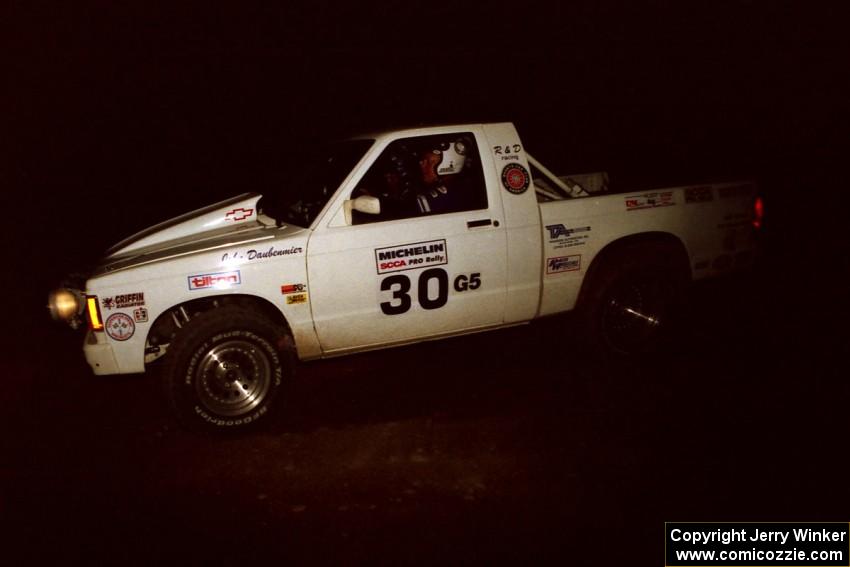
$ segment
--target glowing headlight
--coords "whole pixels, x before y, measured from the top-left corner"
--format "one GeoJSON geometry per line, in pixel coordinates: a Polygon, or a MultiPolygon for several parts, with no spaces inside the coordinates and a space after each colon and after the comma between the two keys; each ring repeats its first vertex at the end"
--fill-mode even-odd
{"type": "Polygon", "coordinates": [[[82,312],[83,308],[83,302],[80,297],[72,291],[67,289],[59,289],[50,293],[48,300],[48,305],[51,315],[54,319],[68,321],[82,312]]]}

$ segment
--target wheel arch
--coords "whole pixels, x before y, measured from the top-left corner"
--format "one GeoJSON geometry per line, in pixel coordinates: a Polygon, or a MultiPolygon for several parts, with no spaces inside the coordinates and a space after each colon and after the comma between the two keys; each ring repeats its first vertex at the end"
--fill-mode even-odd
{"type": "Polygon", "coordinates": [[[580,308],[586,300],[596,275],[607,263],[630,250],[636,250],[641,253],[640,249],[648,249],[654,246],[668,246],[673,253],[670,258],[676,268],[681,270],[681,275],[690,281],[692,277],[689,255],[686,247],[680,238],[670,232],[655,231],[629,235],[613,240],[602,248],[594,257],[582,283],[577,303],[580,308]]]}
{"type": "Polygon", "coordinates": [[[168,344],[176,333],[193,318],[202,313],[225,306],[237,306],[254,311],[263,316],[273,323],[286,329],[289,333],[294,346],[290,325],[285,316],[279,308],[263,297],[247,294],[227,294],[193,299],[175,304],[163,310],[154,321],[149,330],[146,337],[146,348],[157,347],[168,344]]]}

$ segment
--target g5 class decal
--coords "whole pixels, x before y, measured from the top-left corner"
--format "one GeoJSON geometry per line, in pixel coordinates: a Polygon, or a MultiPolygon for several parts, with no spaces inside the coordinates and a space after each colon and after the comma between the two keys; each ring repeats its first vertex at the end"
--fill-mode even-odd
{"type": "MultiPolygon", "coordinates": [[[[417,282],[417,300],[422,309],[431,310],[442,308],[448,302],[449,292],[449,276],[443,268],[430,268],[420,273],[417,282]],[[436,297],[431,297],[429,287],[434,280],[436,287],[436,297]]],[[[379,304],[383,313],[387,315],[397,315],[405,313],[411,309],[413,301],[410,294],[412,285],[411,279],[405,274],[395,274],[385,278],[381,281],[380,288],[382,292],[388,291],[392,293],[390,301],[384,301],[379,304]]],[[[457,275],[453,282],[453,289],[459,293],[477,290],[481,285],[481,272],[475,272],[468,275],[464,274],[457,275]]]]}

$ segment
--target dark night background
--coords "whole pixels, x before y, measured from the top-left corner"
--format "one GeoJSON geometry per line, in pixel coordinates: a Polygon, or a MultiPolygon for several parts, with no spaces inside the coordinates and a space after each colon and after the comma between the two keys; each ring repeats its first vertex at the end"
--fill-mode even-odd
{"type": "Polygon", "coordinates": [[[847,34],[841,3],[744,2],[574,6],[541,12],[516,1],[460,8],[452,4],[313,6],[308,10],[204,7],[134,8],[107,3],[86,9],[16,3],[6,21],[2,125],[5,275],[9,316],[6,331],[1,517],[14,554],[31,561],[47,551],[70,561],[112,557],[120,562],[178,557],[231,561],[290,555],[315,561],[405,562],[588,559],[596,551],[640,564],[661,564],[663,520],[846,520],[846,364],[838,353],[847,348],[845,193],[847,34]],[[51,323],[44,307],[48,289],[110,245],[146,226],[237,193],[280,191],[297,165],[297,150],[321,138],[397,125],[500,120],[515,121],[528,150],[558,173],[609,170],[614,186],[648,186],[747,177],[759,180],[767,207],[763,262],[743,283],[723,282],[699,292],[692,351],[677,353],[670,364],[600,370],[547,356],[561,348],[550,324],[392,351],[389,361],[415,355],[453,358],[456,376],[440,365],[437,381],[415,374],[404,387],[385,358],[369,355],[304,368],[292,415],[257,437],[227,442],[197,439],[174,428],[144,378],[91,378],[82,359],[78,337],[51,323]],[[398,444],[439,429],[441,420],[470,426],[445,432],[447,448],[491,441],[496,455],[462,452],[458,467],[486,471],[453,501],[450,465],[406,489],[400,473],[374,467],[346,475],[335,466],[333,456],[396,425],[427,421],[426,433],[400,425],[398,444]],[[509,341],[534,356],[475,367],[467,359],[488,353],[492,341],[509,341]],[[267,464],[305,446],[296,473],[267,464]],[[294,496],[245,487],[253,482],[293,488],[294,496]],[[416,505],[393,500],[394,489],[418,493],[416,505]],[[604,543],[609,523],[621,545],[604,543]]]}

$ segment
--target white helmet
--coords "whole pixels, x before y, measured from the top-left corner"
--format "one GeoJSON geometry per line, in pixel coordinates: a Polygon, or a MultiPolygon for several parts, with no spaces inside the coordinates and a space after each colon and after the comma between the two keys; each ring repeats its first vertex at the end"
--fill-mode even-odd
{"type": "Polygon", "coordinates": [[[456,141],[444,143],[438,149],[432,150],[436,153],[442,154],[442,159],[437,166],[437,174],[441,176],[460,173],[463,169],[466,158],[467,150],[465,144],[461,139],[456,141]]]}

